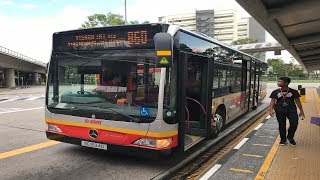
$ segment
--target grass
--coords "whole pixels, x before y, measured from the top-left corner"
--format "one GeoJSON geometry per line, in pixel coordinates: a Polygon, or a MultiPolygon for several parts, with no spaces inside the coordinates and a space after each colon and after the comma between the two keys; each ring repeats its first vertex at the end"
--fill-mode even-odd
{"type": "MultiPolygon", "coordinates": [[[[291,83],[320,83],[320,79],[314,79],[312,80],[292,80],[291,83]]],[[[277,80],[271,80],[267,81],[272,83],[273,82],[277,82],[277,80]]]]}

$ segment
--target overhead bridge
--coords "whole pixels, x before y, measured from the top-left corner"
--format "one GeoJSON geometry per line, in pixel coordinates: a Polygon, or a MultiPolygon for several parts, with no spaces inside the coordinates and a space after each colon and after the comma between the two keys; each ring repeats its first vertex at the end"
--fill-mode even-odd
{"type": "Polygon", "coordinates": [[[249,44],[235,45],[232,46],[233,48],[246,53],[254,53],[261,52],[274,51],[278,51],[285,50],[285,49],[280,43],[276,42],[264,42],[262,43],[253,43],[249,44]]]}
{"type": "Polygon", "coordinates": [[[4,47],[0,46],[0,87],[4,87],[11,88],[17,86],[22,86],[39,84],[42,79],[43,82],[45,78],[46,68],[46,64],[16,52],[4,47]]]}

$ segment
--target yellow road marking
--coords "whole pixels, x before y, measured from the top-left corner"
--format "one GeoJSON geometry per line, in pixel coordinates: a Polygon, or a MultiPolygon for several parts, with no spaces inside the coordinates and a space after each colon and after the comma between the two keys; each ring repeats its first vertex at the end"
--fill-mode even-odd
{"type": "Polygon", "coordinates": [[[278,149],[280,140],[278,139],[280,138],[278,138],[273,145],[270,151],[262,165],[258,173],[255,178],[255,180],[264,180],[265,177],[269,168],[276,153],[278,149]]]}
{"type": "Polygon", "coordinates": [[[253,144],[251,145],[258,146],[263,146],[266,147],[271,145],[263,144],[253,144]]]}
{"type": "Polygon", "coordinates": [[[255,173],[252,171],[243,169],[231,168],[229,169],[232,171],[240,172],[247,173],[255,173]]]}
{"type": "Polygon", "coordinates": [[[314,98],[315,96],[316,105],[318,113],[318,117],[320,117],[320,97],[318,96],[320,96],[317,91],[315,87],[314,89],[314,98]]]}
{"type": "Polygon", "coordinates": [[[245,154],[241,154],[244,156],[253,157],[262,158],[264,156],[259,155],[245,154]]]}
{"type": "Polygon", "coordinates": [[[53,141],[50,141],[46,142],[30,146],[14,150],[2,153],[0,153],[0,159],[2,159],[17,155],[29,152],[40,149],[51,146],[55,145],[60,143],[61,142],[53,141]]]}

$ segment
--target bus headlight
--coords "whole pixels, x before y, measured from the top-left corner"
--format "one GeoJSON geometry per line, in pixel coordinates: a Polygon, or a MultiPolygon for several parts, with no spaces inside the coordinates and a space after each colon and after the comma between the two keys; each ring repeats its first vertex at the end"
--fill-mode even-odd
{"type": "Polygon", "coordinates": [[[48,131],[61,132],[62,132],[61,129],[57,126],[52,124],[48,124],[48,131]]]}
{"type": "Polygon", "coordinates": [[[143,138],[136,140],[133,144],[142,146],[155,147],[156,143],[155,139],[147,138],[143,138]]]}
{"type": "Polygon", "coordinates": [[[144,138],[140,138],[142,139],[139,139],[132,144],[143,146],[145,146],[157,148],[164,148],[168,147],[171,143],[172,142],[172,138],[160,139],[144,138]]]}

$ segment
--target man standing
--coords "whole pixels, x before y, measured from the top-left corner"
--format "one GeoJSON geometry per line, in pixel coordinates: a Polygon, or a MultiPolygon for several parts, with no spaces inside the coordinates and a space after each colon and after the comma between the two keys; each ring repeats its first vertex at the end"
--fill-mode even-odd
{"type": "Polygon", "coordinates": [[[287,144],[287,139],[289,140],[290,144],[295,145],[296,145],[296,143],[294,139],[294,135],[297,129],[298,123],[298,116],[297,109],[297,105],[300,111],[299,115],[300,117],[304,117],[304,113],[299,97],[301,96],[300,95],[297,90],[292,89],[287,86],[291,83],[291,79],[288,77],[280,77],[277,84],[279,88],[273,91],[270,96],[271,100],[270,104],[269,111],[270,116],[274,117],[274,109],[276,114],[277,120],[279,124],[279,131],[281,140],[279,145],[283,145],[287,144]],[[289,120],[290,126],[288,130],[288,134],[287,135],[286,128],[286,121],[287,117],[289,120]]]}

